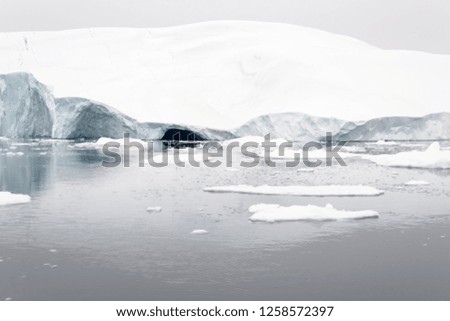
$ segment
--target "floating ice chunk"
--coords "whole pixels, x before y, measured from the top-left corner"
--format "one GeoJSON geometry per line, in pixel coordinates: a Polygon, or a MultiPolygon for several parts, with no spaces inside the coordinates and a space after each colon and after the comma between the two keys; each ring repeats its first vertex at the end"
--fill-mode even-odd
{"type": "Polygon", "coordinates": [[[5,142],[9,140],[7,137],[1,136],[0,137],[0,142],[5,142]]]}
{"type": "Polygon", "coordinates": [[[206,234],[210,233],[206,230],[202,229],[196,229],[198,230],[194,230],[190,233],[193,234],[206,234]]]}
{"type": "Polygon", "coordinates": [[[362,185],[343,185],[303,186],[299,185],[287,186],[274,186],[264,185],[260,186],[240,185],[231,185],[229,186],[222,186],[208,187],[204,188],[204,192],[233,193],[255,194],[272,195],[281,195],[304,196],[378,196],[383,194],[384,192],[373,187],[362,185]]]}
{"type": "Polygon", "coordinates": [[[426,151],[412,151],[386,155],[361,155],[362,159],[367,159],[380,165],[386,166],[399,167],[422,168],[428,168],[445,169],[450,168],[450,151],[445,150],[441,150],[438,142],[435,142],[430,145],[426,151]]]}
{"type": "Polygon", "coordinates": [[[145,210],[148,212],[153,213],[160,212],[162,211],[162,207],[155,206],[157,207],[149,207],[145,210]]]}
{"type": "Polygon", "coordinates": [[[31,201],[31,197],[27,195],[19,194],[13,194],[9,192],[0,192],[0,206],[2,205],[6,205],[19,204],[26,203],[31,201]]]}
{"type": "Polygon", "coordinates": [[[49,263],[45,263],[42,265],[51,268],[49,269],[54,269],[59,267],[60,266],[53,264],[49,263]]]}
{"type": "Polygon", "coordinates": [[[426,181],[420,180],[411,180],[405,183],[404,184],[404,185],[411,186],[423,186],[430,185],[430,183],[426,181]]]}
{"type": "Polygon", "coordinates": [[[6,155],[7,156],[11,157],[18,156],[22,156],[25,154],[22,152],[7,152],[6,155]]]}
{"type": "Polygon", "coordinates": [[[339,220],[361,219],[366,218],[376,218],[380,216],[377,212],[372,210],[354,211],[337,210],[332,205],[328,204],[324,207],[311,205],[303,206],[297,205],[286,207],[275,204],[258,204],[250,207],[249,212],[254,214],[249,218],[250,221],[275,222],[292,221],[309,220],[316,221],[339,220]]]}
{"type": "Polygon", "coordinates": [[[340,149],[344,152],[349,153],[362,153],[366,152],[366,148],[361,146],[358,146],[353,145],[349,146],[344,146],[340,149]]]}
{"type": "Polygon", "coordinates": [[[301,168],[296,170],[298,171],[296,172],[302,172],[309,173],[314,172],[314,168],[301,168]]]}
{"type": "Polygon", "coordinates": [[[50,249],[49,252],[53,253],[57,253],[59,251],[55,249],[50,249]]]}

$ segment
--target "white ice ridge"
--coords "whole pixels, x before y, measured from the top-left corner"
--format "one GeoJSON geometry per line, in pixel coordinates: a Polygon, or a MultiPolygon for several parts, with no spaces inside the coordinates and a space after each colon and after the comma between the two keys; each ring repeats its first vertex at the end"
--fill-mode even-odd
{"type": "Polygon", "coordinates": [[[270,195],[280,195],[303,196],[378,196],[383,194],[384,192],[373,187],[362,185],[332,185],[304,186],[300,185],[286,186],[277,186],[263,185],[259,186],[243,185],[232,185],[228,186],[223,186],[205,187],[204,192],[231,193],[255,194],[270,195]]]}
{"type": "Polygon", "coordinates": [[[403,152],[395,154],[379,155],[361,155],[362,158],[367,159],[380,165],[396,167],[426,168],[446,169],[450,168],[450,150],[441,150],[438,142],[435,142],[430,145],[426,151],[415,151],[403,152]]]}
{"type": "Polygon", "coordinates": [[[286,207],[275,204],[258,204],[250,207],[249,212],[254,214],[249,219],[252,221],[272,222],[294,221],[307,220],[316,221],[339,220],[361,219],[368,218],[375,218],[379,217],[378,212],[371,210],[353,211],[339,210],[335,209],[332,205],[328,204],[324,207],[312,205],[303,206],[297,205],[286,207]]]}
{"type": "Polygon", "coordinates": [[[0,206],[5,205],[19,204],[26,203],[31,201],[31,197],[27,195],[19,194],[11,194],[13,193],[2,191],[4,192],[0,192],[0,206]]]}

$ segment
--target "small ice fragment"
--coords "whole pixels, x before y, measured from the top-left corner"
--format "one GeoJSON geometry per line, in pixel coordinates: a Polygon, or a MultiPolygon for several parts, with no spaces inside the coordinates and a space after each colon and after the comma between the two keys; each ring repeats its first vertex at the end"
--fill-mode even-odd
{"type": "Polygon", "coordinates": [[[210,233],[206,230],[202,229],[196,229],[198,230],[194,230],[190,233],[193,234],[206,234],[210,233]]]}
{"type": "Polygon", "coordinates": [[[50,249],[49,252],[53,253],[57,253],[59,251],[55,249],[50,249]]]}
{"type": "Polygon", "coordinates": [[[309,173],[314,172],[314,169],[312,168],[301,168],[296,170],[298,171],[296,172],[304,172],[309,173]]]}
{"type": "Polygon", "coordinates": [[[157,207],[148,207],[146,210],[147,212],[152,213],[160,212],[162,211],[162,207],[155,206],[157,207]]]}

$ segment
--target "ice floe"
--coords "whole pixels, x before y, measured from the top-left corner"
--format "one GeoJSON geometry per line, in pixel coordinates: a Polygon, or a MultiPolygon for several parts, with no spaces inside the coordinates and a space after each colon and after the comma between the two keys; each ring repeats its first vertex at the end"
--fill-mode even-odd
{"type": "Polygon", "coordinates": [[[269,223],[288,221],[298,221],[302,220],[315,221],[342,220],[373,218],[379,217],[378,212],[371,210],[353,211],[339,210],[335,209],[332,205],[328,204],[324,207],[312,205],[300,206],[302,205],[297,205],[286,207],[275,204],[257,204],[249,207],[249,212],[254,214],[249,219],[252,221],[271,222],[269,223]]]}
{"type": "Polygon", "coordinates": [[[195,229],[197,230],[193,230],[190,234],[207,234],[210,233],[206,230],[202,229],[195,229]]]}
{"type": "MultiPolygon", "coordinates": [[[[98,141],[92,142],[87,142],[75,144],[74,147],[78,148],[87,149],[101,149],[105,144],[110,143],[116,143],[121,144],[119,148],[123,148],[125,145],[125,141],[122,137],[122,139],[114,139],[106,137],[102,137],[97,140],[98,141]]],[[[148,144],[144,141],[139,139],[130,138],[129,140],[130,144],[137,143],[141,144],[144,148],[147,148],[148,144]]],[[[131,149],[132,152],[135,149],[131,149]]]]}
{"type": "Polygon", "coordinates": [[[419,168],[427,168],[446,169],[450,168],[450,151],[445,150],[441,150],[438,142],[434,142],[424,151],[415,151],[403,152],[395,154],[381,155],[361,155],[362,159],[367,159],[377,164],[385,166],[419,168]]]}
{"type": "Polygon", "coordinates": [[[19,194],[15,194],[8,192],[2,191],[4,192],[0,192],[0,206],[2,205],[6,205],[19,204],[26,203],[31,201],[31,197],[27,195],[19,194]]]}
{"type": "Polygon", "coordinates": [[[8,152],[7,151],[6,156],[11,157],[19,156],[23,156],[25,154],[22,152],[8,152]]]}
{"type": "Polygon", "coordinates": [[[259,186],[243,185],[232,185],[228,186],[221,186],[205,187],[204,192],[231,193],[255,194],[272,195],[280,195],[303,196],[378,196],[383,194],[384,192],[373,187],[362,185],[332,185],[304,186],[300,185],[284,186],[277,186],[263,185],[259,186]]]}
{"type": "Polygon", "coordinates": [[[420,180],[411,180],[409,181],[404,183],[404,185],[409,186],[425,186],[430,185],[430,183],[426,181],[420,180]]]}

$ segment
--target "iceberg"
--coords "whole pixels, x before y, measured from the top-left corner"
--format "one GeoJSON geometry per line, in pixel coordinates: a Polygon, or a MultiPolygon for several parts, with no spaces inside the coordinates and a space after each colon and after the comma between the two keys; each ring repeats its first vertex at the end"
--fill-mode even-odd
{"type": "Polygon", "coordinates": [[[51,137],[54,117],[55,103],[52,95],[49,89],[44,85],[36,80],[31,74],[20,72],[15,73],[0,75],[0,136],[5,136],[11,138],[24,138],[51,137]]]}
{"type": "MultiPolygon", "coordinates": [[[[320,140],[329,132],[337,134],[345,127],[348,131],[352,124],[346,121],[334,118],[322,117],[316,117],[301,113],[292,113],[281,113],[264,115],[254,118],[232,131],[236,136],[264,136],[269,133],[272,138],[281,138],[293,141],[307,142],[320,140]]],[[[352,125],[356,128],[356,123],[352,125]]]]}
{"type": "Polygon", "coordinates": [[[78,139],[82,138],[89,139],[97,139],[101,137],[122,138],[126,132],[132,137],[137,137],[136,121],[114,109],[104,104],[83,98],[73,98],[61,98],[55,100],[56,106],[56,114],[55,123],[53,129],[53,138],[66,139],[78,139]]]}
{"type": "Polygon", "coordinates": [[[384,50],[356,39],[311,28],[279,23],[236,21],[215,21],[165,28],[97,28],[44,32],[13,32],[0,34],[0,70],[7,72],[21,70],[33,73],[42,82],[54,85],[55,97],[84,97],[110,105],[140,122],[174,123],[226,129],[235,128],[255,117],[266,114],[309,111],[317,116],[331,116],[352,121],[377,117],[411,114],[417,116],[426,109],[432,112],[449,111],[450,101],[448,86],[450,79],[450,59],[448,55],[438,55],[412,51],[384,50]]]}
{"type": "Polygon", "coordinates": [[[441,150],[439,142],[434,142],[424,151],[414,151],[402,152],[395,154],[375,155],[361,154],[358,156],[371,161],[377,164],[385,166],[398,167],[420,168],[441,169],[450,169],[450,150],[441,150]]]}
{"type": "Polygon", "coordinates": [[[190,126],[186,126],[175,124],[151,123],[140,123],[134,119],[105,104],[93,101],[89,99],[72,97],[73,98],[62,98],[56,99],[56,120],[53,129],[53,137],[63,139],[98,139],[102,137],[107,137],[113,139],[118,139],[123,138],[125,133],[134,138],[150,140],[162,140],[166,139],[203,141],[204,140],[219,140],[228,139],[234,137],[230,132],[205,128],[190,126]]]}
{"type": "Polygon", "coordinates": [[[3,191],[1,192],[0,193],[0,206],[27,203],[31,201],[31,197],[27,195],[21,194],[14,194],[9,192],[3,191]]]}
{"type": "Polygon", "coordinates": [[[328,204],[324,207],[309,205],[305,206],[297,205],[285,207],[277,204],[257,204],[249,207],[249,212],[254,214],[249,219],[250,221],[257,222],[267,222],[272,223],[277,222],[300,221],[319,221],[342,220],[373,218],[379,218],[379,213],[372,210],[353,211],[337,210],[330,204],[328,204]]]}
{"type": "Polygon", "coordinates": [[[450,113],[446,112],[427,115],[422,117],[383,117],[370,120],[362,124],[347,132],[342,132],[337,135],[337,139],[343,141],[369,141],[378,140],[377,145],[393,145],[396,143],[384,141],[386,140],[422,140],[445,139],[450,139],[450,113]]]}
{"type": "Polygon", "coordinates": [[[286,186],[275,186],[263,185],[259,186],[241,185],[232,185],[228,186],[223,186],[205,187],[204,192],[223,193],[235,193],[250,194],[273,195],[307,196],[378,196],[384,194],[384,192],[373,187],[362,185],[330,185],[304,186],[300,185],[286,186]]]}

